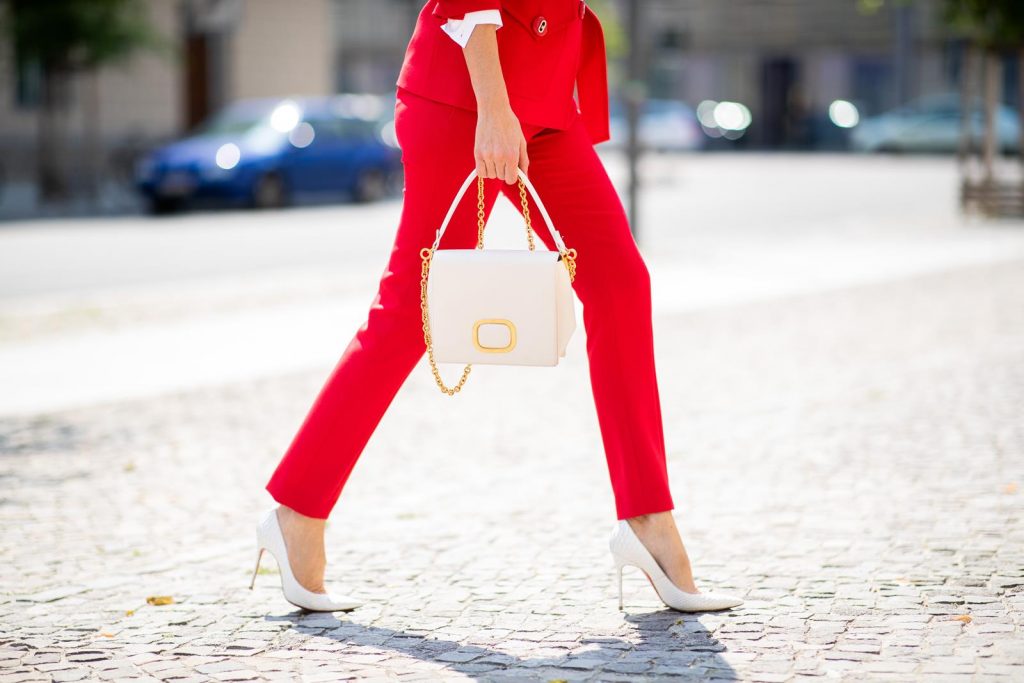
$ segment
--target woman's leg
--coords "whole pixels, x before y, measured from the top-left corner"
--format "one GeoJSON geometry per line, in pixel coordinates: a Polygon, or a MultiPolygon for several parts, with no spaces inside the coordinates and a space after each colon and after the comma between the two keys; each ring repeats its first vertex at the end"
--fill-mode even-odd
{"type": "MultiPolygon", "coordinates": [[[[592,388],[619,520],[625,518],[674,583],[684,591],[697,592],[689,559],[671,512],[674,506],[668,483],[661,411],[654,360],[650,276],[630,230],[623,206],[579,119],[567,131],[546,131],[528,138],[529,176],[568,247],[578,250],[574,288],[582,303],[592,388]]],[[[554,245],[532,197],[528,198],[532,218],[538,234],[550,250],[554,245]]],[[[501,189],[519,206],[518,187],[502,184],[501,189]]]]}
{"type": "MultiPolygon", "coordinates": [[[[622,204],[579,119],[567,131],[545,131],[528,141],[529,176],[568,247],[578,250],[574,289],[582,303],[591,383],[619,520],[674,508],[669,488],[661,412],[654,359],[650,281],[648,270],[631,232],[622,204]]],[[[531,218],[537,233],[551,249],[555,247],[531,196],[531,218]]],[[[505,185],[501,189],[518,205],[518,187],[505,185]]]]}
{"type": "MultiPolygon", "coordinates": [[[[396,133],[401,146],[405,178],[403,206],[395,242],[365,323],[359,328],[324,385],[266,487],[276,501],[307,517],[327,519],[360,454],[402,384],[425,352],[420,309],[421,248],[430,246],[459,186],[474,166],[475,113],[428,100],[399,89],[396,111],[396,133]]],[[[477,241],[476,192],[464,196],[442,241],[441,248],[472,248],[477,241]]],[[[496,183],[488,184],[485,211],[489,214],[499,190],[496,183]]]]}

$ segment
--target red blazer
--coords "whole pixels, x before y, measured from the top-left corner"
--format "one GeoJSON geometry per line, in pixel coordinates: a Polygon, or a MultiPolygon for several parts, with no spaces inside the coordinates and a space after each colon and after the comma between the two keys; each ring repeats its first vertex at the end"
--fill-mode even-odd
{"type": "Polygon", "coordinates": [[[476,111],[476,100],[462,48],[440,28],[450,18],[461,19],[466,12],[485,9],[500,9],[503,23],[496,33],[500,61],[512,109],[521,122],[565,130],[578,110],[594,145],[609,139],[608,94],[604,32],[596,16],[583,0],[428,0],[420,12],[396,84],[430,99],[476,111]],[[572,98],[575,83],[579,104],[572,98]]]}

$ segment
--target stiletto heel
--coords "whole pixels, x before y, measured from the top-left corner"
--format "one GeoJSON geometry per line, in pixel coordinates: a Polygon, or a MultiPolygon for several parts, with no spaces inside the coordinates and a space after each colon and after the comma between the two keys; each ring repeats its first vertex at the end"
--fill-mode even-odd
{"type": "Polygon", "coordinates": [[[338,595],[331,592],[319,593],[308,590],[297,581],[291,569],[284,539],[277,516],[276,507],[266,512],[257,526],[257,544],[258,550],[256,567],[250,588],[254,583],[263,551],[267,550],[273,555],[278,564],[284,598],[292,604],[311,611],[346,611],[360,607],[363,603],[346,595],[338,595]]]}
{"type": "Polygon", "coordinates": [[[623,593],[623,567],[622,563],[617,565],[618,577],[618,591],[619,603],[618,608],[621,612],[624,608],[623,593]]]}
{"type": "Polygon", "coordinates": [[[253,590],[255,581],[257,575],[264,547],[258,547],[255,567],[252,576],[252,578],[249,589],[253,590]]]}
{"type": "Polygon", "coordinates": [[[726,609],[743,604],[743,599],[737,596],[725,593],[715,592],[692,593],[681,590],[669,579],[655,559],[632,530],[627,521],[623,519],[618,522],[609,540],[609,546],[619,571],[619,590],[620,610],[623,609],[622,588],[622,568],[626,565],[632,565],[644,572],[658,596],[667,607],[686,612],[708,611],[726,609]]]}

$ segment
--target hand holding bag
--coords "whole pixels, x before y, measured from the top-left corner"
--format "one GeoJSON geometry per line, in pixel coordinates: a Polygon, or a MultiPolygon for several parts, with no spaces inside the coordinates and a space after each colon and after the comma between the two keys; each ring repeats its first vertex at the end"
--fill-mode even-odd
{"type": "Polygon", "coordinates": [[[473,363],[515,365],[553,366],[558,364],[576,327],[572,285],[576,268],[576,250],[567,248],[530,181],[521,169],[517,169],[522,212],[526,225],[529,249],[483,249],[484,225],[484,182],[473,169],[457,192],[431,247],[422,249],[421,302],[424,342],[437,387],[450,396],[460,391],[467,379],[473,363]],[[475,249],[437,249],[458,204],[475,176],[478,188],[478,235],[475,249]],[[533,197],[559,251],[535,250],[527,193],[527,189],[533,197]],[[436,366],[439,362],[466,363],[460,380],[452,388],[445,385],[436,366]]]}

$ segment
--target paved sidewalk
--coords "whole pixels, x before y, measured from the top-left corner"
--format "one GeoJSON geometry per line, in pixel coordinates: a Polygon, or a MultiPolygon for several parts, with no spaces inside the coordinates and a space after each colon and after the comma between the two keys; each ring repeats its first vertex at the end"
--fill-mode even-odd
{"type": "Polygon", "coordinates": [[[747,603],[732,611],[688,615],[664,609],[637,570],[627,573],[627,609],[620,614],[606,540],[615,516],[587,376],[582,333],[558,369],[477,368],[460,397],[441,396],[424,364],[416,368],[364,453],[328,526],[329,581],[366,599],[367,605],[346,615],[303,614],[283,600],[272,558],[250,592],[255,520],[270,501],[262,488],[329,369],[0,421],[0,681],[79,680],[429,680],[541,681],[740,680],[1016,681],[1024,676],[1024,260],[814,294],[657,316],[654,327],[676,513],[702,588],[738,591],[747,603]],[[166,595],[172,604],[147,605],[147,597],[166,595]]]}

